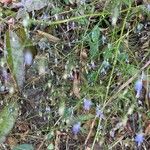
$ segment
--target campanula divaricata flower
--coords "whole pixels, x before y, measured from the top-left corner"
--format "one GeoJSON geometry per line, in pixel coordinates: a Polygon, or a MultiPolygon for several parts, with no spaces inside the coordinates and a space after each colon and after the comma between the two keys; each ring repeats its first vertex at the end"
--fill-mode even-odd
{"type": "Polygon", "coordinates": [[[88,99],[84,98],[84,101],[83,106],[84,110],[88,110],[86,111],[90,110],[92,103],[90,99],[88,99]]]}
{"type": "Polygon", "coordinates": [[[135,136],[135,141],[138,145],[139,146],[143,143],[144,139],[144,137],[143,133],[140,133],[135,136]]]}
{"type": "Polygon", "coordinates": [[[104,115],[102,110],[97,106],[96,109],[96,117],[98,117],[102,119],[104,119],[104,115]]]}
{"type": "Polygon", "coordinates": [[[143,86],[142,80],[137,80],[135,84],[136,98],[139,98],[142,90],[142,86],[143,86]]]}
{"type": "Polygon", "coordinates": [[[78,122],[77,123],[73,125],[72,130],[72,132],[75,134],[73,135],[77,135],[80,130],[81,126],[81,124],[82,123],[78,122]]]}

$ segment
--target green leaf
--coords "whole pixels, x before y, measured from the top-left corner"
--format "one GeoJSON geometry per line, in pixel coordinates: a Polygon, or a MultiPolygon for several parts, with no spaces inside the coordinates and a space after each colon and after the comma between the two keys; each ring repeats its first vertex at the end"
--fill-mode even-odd
{"type": "Polygon", "coordinates": [[[26,36],[26,32],[25,32],[24,28],[18,28],[16,31],[16,33],[20,40],[20,42],[25,51],[26,51],[26,50],[31,52],[34,58],[35,56],[36,54],[37,56],[37,50],[35,46],[33,46],[33,44],[31,40],[32,39],[30,39],[26,36]]]}
{"type": "Polygon", "coordinates": [[[99,45],[97,41],[96,43],[90,42],[90,55],[92,60],[93,58],[94,57],[98,55],[98,51],[99,45]]]}
{"type": "Polygon", "coordinates": [[[132,0],[123,0],[123,1],[126,5],[130,5],[133,4],[134,1],[132,0]]]}
{"type": "Polygon", "coordinates": [[[22,89],[25,78],[25,72],[24,59],[24,55],[23,51],[24,49],[24,45],[21,44],[21,40],[20,39],[15,32],[11,31],[7,31],[5,37],[5,49],[7,56],[6,55],[7,59],[7,63],[10,70],[16,82],[19,89],[22,89]]]}
{"type": "Polygon", "coordinates": [[[12,150],[34,150],[33,146],[30,144],[22,144],[17,146],[12,150]]]}
{"type": "Polygon", "coordinates": [[[30,43],[30,40],[27,38],[26,33],[24,29],[25,28],[17,28],[15,31],[15,32],[19,38],[19,40],[23,47],[24,46],[25,47],[27,43],[30,43]]]}
{"type": "Polygon", "coordinates": [[[92,31],[90,35],[91,35],[89,39],[90,47],[90,55],[92,58],[96,56],[97,56],[99,48],[100,40],[100,31],[98,26],[95,26],[92,31]]]}
{"type": "Polygon", "coordinates": [[[69,4],[69,0],[64,0],[65,4],[69,5],[67,4],[69,4]]]}
{"type": "Polygon", "coordinates": [[[16,119],[18,115],[18,106],[17,102],[11,102],[6,106],[4,107],[0,113],[0,143],[2,143],[5,138],[6,135],[10,132],[14,125],[16,119]]]}
{"type": "Polygon", "coordinates": [[[51,144],[46,148],[49,150],[54,150],[54,146],[55,145],[51,144]]]}
{"type": "Polygon", "coordinates": [[[105,48],[104,52],[103,53],[104,60],[113,59],[114,57],[114,55],[115,47],[112,47],[110,44],[110,47],[105,48]]]}
{"type": "Polygon", "coordinates": [[[98,26],[95,26],[92,31],[91,34],[91,38],[92,42],[98,42],[99,40],[100,35],[100,31],[98,26]]]}
{"type": "Polygon", "coordinates": [[[12,54],[11,47],[10,36],[9,32],[6,32],[5,39],[5,44],[7,51],[8,55],[7,60],[9,64],[10,69],[13,70],[14,67],[12,62],[13,62],[12,54]]]}
{"type": "Polygon", "coordinates": [[[83,25],[87,25],[88,23],[88,19],[87,18],[83,18],[78,20],[78,24],[83,25]]]}
{"type": "Polygon", "coordinates": [[[7,31],[5,35],[5,49],[7,56],[6,54],[7,59],[7,63],[10,70],[16,82],[19,89],[22,89],[25,78],[25,72],[24,57],[24,53],[25,51],[29,51],[32,55],[34,57],[37,53],[37,51],[31,40],[26,36],[26,32],[25,32],[24,28],[17,28],[17,30],[13,31],[7,31]]]}
{"type": "Polygon", "coordinates": [[[86,115],[80,115],[74,120],[82,122],[88,120],[92,119],[93,117],[94,119],[94,115],[90,114],[86,115]]]}
{"type": "Polygon", "coordinates": [[[97,75],[97,72],[95,71],[90,73],[89,73],[87,78],[89,82],[89,83],[94,82],[97,75]]]}

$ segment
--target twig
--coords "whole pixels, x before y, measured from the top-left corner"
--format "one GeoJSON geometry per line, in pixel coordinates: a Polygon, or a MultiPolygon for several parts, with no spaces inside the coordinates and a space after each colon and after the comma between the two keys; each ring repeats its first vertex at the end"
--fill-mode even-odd
{"type": "Polygon", "coordinates": [[[42,147],[45,141],[46,140],[43,140],[37,149],[37,150],[41,150],[42,147]]]}
{"type": "Polygon", "coordinates": [[[60,137],[59,136],[61,133],[58,131],[56,131],[56,135],[55,144],[55,150],[59,150],[60,141],[60,137]]]}
{"type": "Polygon", "coordinates": [[[96,118],[98,117],[95,117],[91,125],[91,127],[87,137],[84,144],[86,146],[88,141],[90,137],[95,124],[96,118]]]}

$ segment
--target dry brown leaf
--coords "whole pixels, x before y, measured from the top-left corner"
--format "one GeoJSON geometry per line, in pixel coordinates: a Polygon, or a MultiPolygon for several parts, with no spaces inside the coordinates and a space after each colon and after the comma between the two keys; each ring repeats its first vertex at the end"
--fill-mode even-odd
{"type": "Polygon", "coordinates": [[[17,125],[19,131],[23,133],[28,131],[29,129],[29,124],[25,122],[19,122],[17,125]]]}
{"type": "Polygon", "coordinates": [[[62,133],[60,131],[56,131],[56,135],[55,144],[55,150],[59,150],[60,148],[59,149],[60,145],[60,138],[59,134],[62,133]]]}
{"type": "Polygon", "coordinates": [[[150,125],[149,123],[145,130],[145,135],[150,135],[150,125]]]}
{"type": "MultiPolygon", "coordinates": [[[[96,150],[102,150],[102,147],[97,143],[95,143],[93,149],[96,150]]],[[[84,149],[87,150],[91,150],[92,148],[92,144],[90,144],[84,149]]]]}
{"type": "Polygon", "coordinates": [[[18,142],[16,138],[12,137],[8,137],[6,141],[6,142],[10,147],[12,149],[16,146],[18,142]]]}
{"type": "Polygon", "coordinates": [[[50,42],[52,42],[56,43],[60,41],[60,39],[48,33],[38,30],[37,29],[38,34],[42,36],[47,38],[50,42]]]}
{"type": "Polygon", "coordinates": [[[132,135],[133,133],[133,129],[132,131],[131,125],[129,121],[128,120],[125,127],[125,131],[129,134],[132,135]]]}
{"type": "Polygon", "coordinates": [[[149,94],[150,90],[149,92],[150,88],[150,85],[148,76],[145,76],[145,80],[144,78],[142,82],[143,82],[144,91],[143,89],[144,93],[143,91],[143,97],[145,98],[145,102],[148,108],[150,107],[150,92],[149,94]]]}
{"type": "Polygon", "coordinates": [[[88,55],[87,53],[87,49],[84,49],[80,51],[80,61],[82,65],[83,66],[84,66],[82,69],[82,71],[86,70],[86,66],[85,68],[86,64],[88,55]]]}
{"type": "Polygon", "coordinates": [[[20,136],[20,140],[26,141],[27,139],[27,135],[29,134],[29,130],[23,133],[20,133],[19,136],[20,136]]]}
{"type": "Polygon", "coordinates": [[[91,148],[90,147],[86,147],[86,149],[84,150],[91,150],[91,148]]]}
{"type": "Polygon", "coordinates": [[[79,83],[80,85],[79,73],[76,69],[73,73],[74,78],[73,81],[73,91],[74,95],[78,98],[80,98],[80,94],[79,83]]]}
{"type": "Polygon", "coordinates": [[[86,60],[88,56],[87,53],[87,49],[83,49],[80,53],[80,59],[81,61],[85,61],[86,60]]]}
{"type": "Polygon", "coordinates": [[[20,137],[20,139],[25,141],[26,139],[26,137],[29,132],[29,124],[26,122],[18,122],[17,127],[19,131],[20,135],[19,133],[20,137]]]}
{"type": "Polygon", "coordinates": [[[1,0],[0,2],[4,4],[8,4],[12,2],[12,0],[1,0]]]}

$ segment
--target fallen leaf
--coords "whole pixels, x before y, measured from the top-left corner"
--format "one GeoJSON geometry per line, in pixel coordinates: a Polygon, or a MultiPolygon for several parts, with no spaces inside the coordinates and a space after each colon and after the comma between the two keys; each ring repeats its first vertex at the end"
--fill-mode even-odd
{"type": "Polygon", "coordinates": [[[85,66],[87,59],[88,55],[87,54],[87,49],[83,49],[82,51],[81,49],[80,56],[80,61],[83,66],[85,66]]]}
{"type": "Polygon", "coordinates": [[[1,3],[8,4],[12,2],[12,0],[1,0],[1,3]]]}
{"type": "MultiPolygon", "coordinates": [[[[102,147],[97,143],[95,143],[93,149],[96,150],[102,150],[102,147]]],[[[88,144],[88,146],[86,146],[85,150],[91,150],[92,148],[92,144],[88,144]]]]}
{"type": "Polygon", "coordinates": [[[85,150],[91,150],[91,149],[88,145],[85,150]]]}
{"type": "Polygon", "coordinates": [[[14,137],[8,137],[6,141],[6,142],[10,147],[12,149],[16,146],[18,142],[16,138],[14,137]]]}
{"type": "Polygon", "coordinates": [[[150,123],[149,123],[146,128],[145,131],[145,135],[150,135],[150,123]]]}
{"type": "Polygon", "coordinates": [[[73,91],[74,95],[78,98],[80,98],[80,91],[79,87],[80,81],[79,75],[79,71],[75,70],[74,72],[73,70],[73,78],[74,76],[73,81],[73,91]]]}
{"type": "Polygon", "coordinates": [[[60,39],[48,33],[38,30],[37,29],[38,34],[43,36],[47,38],[50,42],[54,42],[55,43],[60,41],[60,39]]]}
{"type": "Polygon", "coordinates": [[[29,130],[27,130],[27,131],[20,134],[20,138],[22,141],[26,141],[27,140],[27,136],[29,132],[29,130]]]}
{"type": "Polygon", "coordinates": [[[128,120],[125,127],[125,131],[130,135],[134,134],[133,133],[133,131],[131,127],[131,124],[128,120]]]}
{"type": "Polygon", "coordinates": [[[7,22],[9,24],[13,24],[14,26],[15,19],[14,18],[10,18],[7,22]]]}
{"type": "Polygon", "coordinates": [[[29,124],[26,122],[20,122],[18,123],[17,124],[17,125],[19,132],[23,133],[28,131],[29,129],[29,124]]]}
{"type": "Polygon", "coordinates": [[[82,60],[86,60],[88,55],[87,54],[87,49],[83,49],[80,53],[80,58],[81,62],[82,60]]]}

